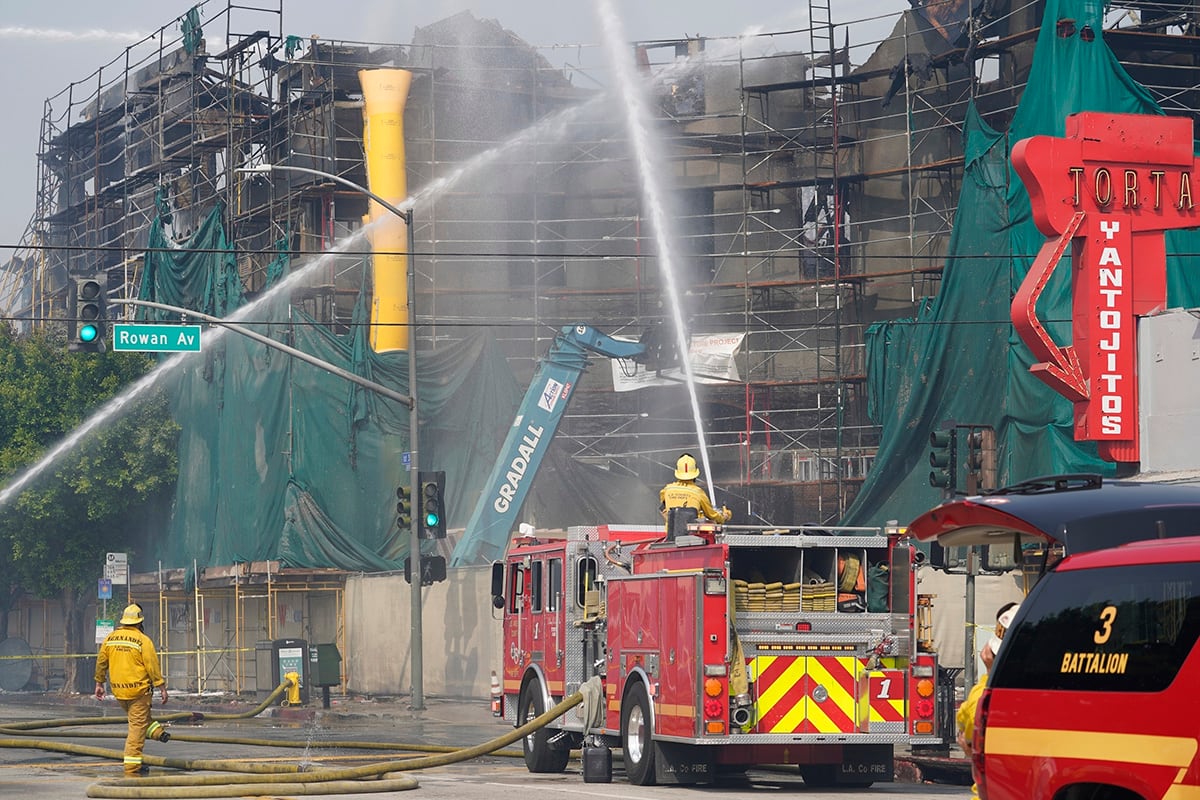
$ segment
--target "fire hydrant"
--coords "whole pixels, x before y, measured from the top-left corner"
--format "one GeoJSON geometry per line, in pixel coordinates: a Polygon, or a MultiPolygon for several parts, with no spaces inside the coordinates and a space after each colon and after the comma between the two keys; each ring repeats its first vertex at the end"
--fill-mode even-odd
{"type": "Polygon", "coordinates": [[[300,691],[299,674],[294,671],[284,674],[285,680],[289,682],[286,698],[282,704],[284,706],[299,705],[301,701],[300,691]]]}

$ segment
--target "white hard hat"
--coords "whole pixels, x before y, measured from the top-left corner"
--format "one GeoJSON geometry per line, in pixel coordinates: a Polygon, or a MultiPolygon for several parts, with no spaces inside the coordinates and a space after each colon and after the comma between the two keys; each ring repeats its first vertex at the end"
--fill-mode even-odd
{"type": "MultiPolygon", "coordinates": [[[[997,618],[997,626],[1001,628],[1007,632],[1011,625],[1019,609],[1019,604],[1014,604],[997,618]]],[[[998,655],[1003,639],[1003,638],[997,635],[993,635],[988,643],[994,655],[998,655]]]]}

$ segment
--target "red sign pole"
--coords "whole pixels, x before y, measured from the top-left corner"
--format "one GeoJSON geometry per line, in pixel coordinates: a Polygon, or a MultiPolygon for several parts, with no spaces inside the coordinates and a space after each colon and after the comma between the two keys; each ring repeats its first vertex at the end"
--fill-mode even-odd
{"type": "Polygon", "coordinates": [[[1075,439],[1097,441],[1101,457],[1114,462],[1139,462],[1136,317],[1156,313],[1166,307],[1165,230],[1200,226],[1193,186],[1200,177],[1200,163],[1192,151],[1192,121],[1188,118],[1084,112],[1067,118],[1065,138],[1035,136],[1014,145],[1012,160],[1030,196],[1034,221],[1043,233],[1054,238],[1043,246],[1014,298],[1010,313],[1017,333],[1037,360],[1030,371],[1074,404],[1075,439]],[[1072,248],[1072,344],[1056,345],[1036,315],[1037,300],[1069,244],[1072,248]]]}

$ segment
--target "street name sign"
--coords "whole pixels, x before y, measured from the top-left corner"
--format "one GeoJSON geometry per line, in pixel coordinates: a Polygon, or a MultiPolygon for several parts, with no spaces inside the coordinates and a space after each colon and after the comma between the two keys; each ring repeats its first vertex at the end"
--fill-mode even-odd
{"type": "Polygon", "coordinates": [[[136,324],[118,323],[113,325],[113,350],[128,352],[199,352],[201,348],[201,327],[197,325],[163,324],[136,324]]]}

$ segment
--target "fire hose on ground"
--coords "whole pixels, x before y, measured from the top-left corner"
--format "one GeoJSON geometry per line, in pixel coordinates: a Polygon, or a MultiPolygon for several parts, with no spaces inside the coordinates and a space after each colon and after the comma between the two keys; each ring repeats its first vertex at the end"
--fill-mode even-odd
{"type": "MultiPolygon", "coordinates": [[[[283,794],[308,795],[375,793],[418,788],[417,780],[396,773],[448,765],[498,752],[554,720],[585,700],[583,693],[575,693],[538,717],[504,735],[478,745],[463,749],[441,748],[425,745],[382,745],[378,743],[327,743],[332,746],[429,751],[439,754],[347,768],[305,771],[301,765],[261,764],[239,760],[185,759],[143,755],[145,765],[189,771],[220,771],[239,775],[176,775],[99,781],[87,787],[88,798],[191,798],[242,797],[283,794]]],[[[0,747],[37,749],[121,760],[122,752],[79,744],[22,738],[0,738],[0,747]]],[[[76,719],[43,721],[0,725],[0,735],[61,726],[124,723],[124,717],[88,717],[76,719]]],[[[215,719],[247,719],[260,713],[292,683],[285,680],[259,707],[244,713],[203,715],[187,712],[159,717],[160,721],[215,719]]],[[[291,747],[299,743],[283,743],[271,740],[233,739],[234,743],[291,747]]],[[[179,741],[207,738],[175,736],[179,741]]]]}

